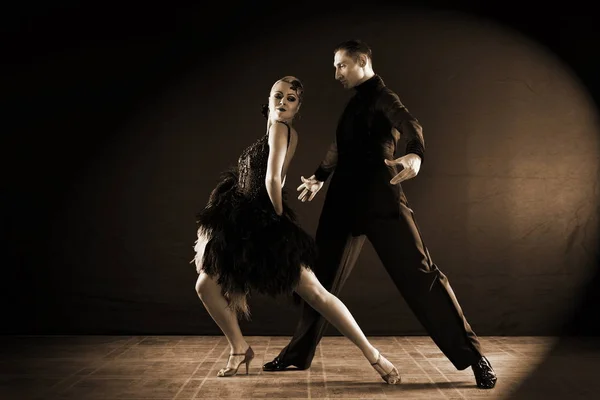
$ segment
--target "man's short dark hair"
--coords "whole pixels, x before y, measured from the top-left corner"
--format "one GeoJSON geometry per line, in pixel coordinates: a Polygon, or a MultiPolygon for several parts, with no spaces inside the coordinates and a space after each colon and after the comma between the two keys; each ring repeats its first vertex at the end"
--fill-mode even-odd
{"type": "Polygon", "coordinates": [[[340,43],[334,48],[334,55],[337,51],[344,50],[348,56],[352,58],[354,61],[358,61],[359,55],[364,54],[372,61],[372,51],[370,47],[364,42],[358,39],[351,40],[347,40],[340,43]]]}

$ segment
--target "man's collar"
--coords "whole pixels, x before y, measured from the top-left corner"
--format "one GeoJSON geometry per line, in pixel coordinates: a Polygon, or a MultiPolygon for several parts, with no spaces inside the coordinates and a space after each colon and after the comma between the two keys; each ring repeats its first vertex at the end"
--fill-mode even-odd
{"type": "Polygon", "coordinates": [[[379,75],[375,74],[375,75],[355,87],[355,90],[359,93],[366,93],[378,88],[379,88],[385,85],[382,79],[379,75]]]}

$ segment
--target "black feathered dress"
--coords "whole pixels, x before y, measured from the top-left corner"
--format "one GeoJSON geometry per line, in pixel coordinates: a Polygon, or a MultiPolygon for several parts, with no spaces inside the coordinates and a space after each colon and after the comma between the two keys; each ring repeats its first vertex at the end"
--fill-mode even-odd
{"type": "MultiPolygon", "coordinates": [[[[247,298],[253,291],[275,297],[282,295],[291,295],[299,282],[301,269],[313,267],[316,256],[315,240],[298,225],[296,215],[287,203],[285,190],[283,194],[283,214],[278,216],[268,195],[265,184],[269,150],[268,133],[245,149],[239,157],[237,166],[223,172],[206,205],[197,215],[198,237],[194,247],[196,254],[193,261],[199,274],[202,270],[217,281],[230,306],[239,317],[249,317],[247,298]]],[[[290,140],[290,127],[288,126],[288,148],[290,140]]]]}

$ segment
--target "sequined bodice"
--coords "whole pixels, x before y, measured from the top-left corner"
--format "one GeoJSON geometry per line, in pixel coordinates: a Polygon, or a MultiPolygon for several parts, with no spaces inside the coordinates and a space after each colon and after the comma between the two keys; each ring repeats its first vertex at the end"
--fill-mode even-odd
{"type": "Polygon", "coordinates": [[[245,149],[240,156],[238,160],[238,173],[239,171],[238,186],[239,190],[247,196],[251,198],[255,198],[262,194],[266,194],[265,181],[269,153],[268,134],[266,134],[245,149]]]}

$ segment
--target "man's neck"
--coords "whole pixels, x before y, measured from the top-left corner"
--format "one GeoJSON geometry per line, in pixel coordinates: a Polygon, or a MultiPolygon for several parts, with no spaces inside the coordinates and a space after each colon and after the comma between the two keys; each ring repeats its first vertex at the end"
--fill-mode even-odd
{"type": "Polygon", "coordinates": [[[361,81],[357,84],[359,85],[367,81],[372,78],[376,74],[372,71],[365,73],[365,75],[361,81]]]}

